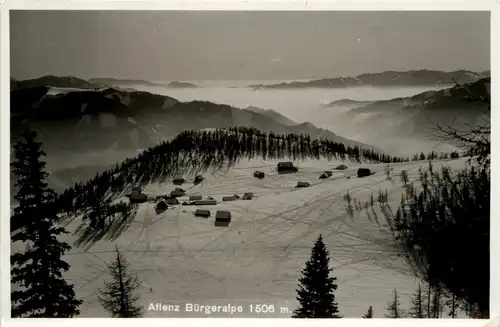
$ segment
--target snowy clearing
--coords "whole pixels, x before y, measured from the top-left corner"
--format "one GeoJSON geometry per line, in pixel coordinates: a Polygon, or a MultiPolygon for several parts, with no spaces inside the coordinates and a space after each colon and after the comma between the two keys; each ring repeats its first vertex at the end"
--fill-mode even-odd
{"type": "MultiPolygon", "coordinates": [[[[317,237],[321,233],[330,252],[330,264],[339,286],[336,294],[340,312],[345,317],[361,317],[372,304],[376,317],[382,317],[394,287],[400,292],[402,308],[409,308],[409,295],[416,289],[416,280],[410,270],[399,258],[386,229],[362,214],[353,218],[346,212],[346,203],[343,198],[347,191],[355,198],[364,203],[372,191],[376,197],[378,189],[387,189],[390,201],[395,209],[402,192],[399,177],[401,171],[406,170],[410,178],[417,178],[419,167],[428,167],[427,161],[392,164],[394,182],[387,180],[385,170],[387,164],[362,164],[346,161],[347,170],[339,171],[333,169],[342,161],[309,160],[295,163],[300,168],[296,174],[277,174],[276,168],[277,161],[255,159],[248,161],[243,160],[226,172],[204,173],[205,179],[198,185],[193,184],[193,176],[183,176],[187,181],[181,186],[170,183],[148,185],[143,190],[147,195],[156,196],[166,194],[178,187],[186,190],[186,196],[178,198],[181,203],[192,195],[212,196],[219,204],[212,206],[170,206],[164,213],[156,214],[154,202],[140,204],[136,217],[114,242],[102,240],[87,249],[75,247],[63,258],[72,266],[65,278],[75,285],[77,297],[84,301],[81,307],[81,317],[108,316],[98,301],[97,291],[109,277],[106,267],[115,257],[114,248],[117,244],[142,283],[139,302],[145,306],[145,317],[228,317],[228,313],[185,312],[185,304],[242,306],[243,312],[234,314],[235,317],[289,317],[297,305],[295,298],[298,279],[317,237]],[[229,227],[214,227],[214,219],[216,210],[229,210],[233,216],[229,227]],[[274,313],[250,313],[250,304],[274,305],[274,313]],[[242,195],[246,192],[254,192],[253,199],[222,202],[222,196],[242,195]],[[179,305],[179,311],[147,311],[151,304],[155,305],[179,305]],[[369,167],[375,174],[362,178],[355,177],[358,167],[369,167]],[[195,209],[207,209],[211,211],[210,218],[195,217],[195,209]],[[326,170],[333,170],[333,176],[327,179],[317,179],[326,170]],[[266,175],[264,179],[253,178],[254,170],[263,171],[266,175]],[[296,188],[297,181],[311,182],[311,187],[296,188]]],[[[465,166],[466,158],[454,160],[433,161],[436,168],[443,164],[458,170],[465,166]]],[[[72,234],[81,222],[76,218],[67,228],[72,234]]],[[[72,246],[77,236],[69,235],[65,238],[72,246]]]]}

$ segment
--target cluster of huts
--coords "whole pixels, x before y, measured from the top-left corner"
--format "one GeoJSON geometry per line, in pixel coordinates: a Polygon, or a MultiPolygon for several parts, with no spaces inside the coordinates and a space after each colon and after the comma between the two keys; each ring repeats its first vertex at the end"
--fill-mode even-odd
{"type": "MultiPolygon", "coordinates": [[[[217,210],[215,216],[215,221],[214,225],[218,227],[227,227],[231,221],[231,212],[229,211],[221,210],[217,210]]],[[[195,216],[204,218],[208,218],[212,215],[210,210],[202,209],[196,209],[194,213],[195,216]]]]}
{"type": "MultiPolygon", "coordinates": [[[[173,205],[192,205],[196,206],[215,205],[218,203],[215,199],[209,196],[205,198],[200,195],[190,195],[188,199],[181,203],[178,198],[186,196],[186,191],[179,187],[176,188],[167,195],[159,196],[152,198],[143,193],[141,187],[134,187],[129,197],[128,195],[130,201],[136,203],[143,203],[151,200],[153,201],[157,201],[155,208],[157,214],[163,212],[173,205]]],[[[231,220],[231,212],[222,210],[217,210],[215,214],[215,226],[228,226],[231,220]]],[[[253,199],[254,195],[252,192],[246,192],[241,196],[237,194],[230,196],[223,197],[221,201],[249,200],[253,199]]],[[[207,218],[211,216],[210,210],[204,209],[195,209],[194,216],[207,218]]],[[[186,181],[183,177],[178,177],[173,180],[172,183],[178,186],[183,185],[186,181]]],[[[193,184],[197,185],[203,181],[203,177],[199,175],[195,177],[193,184]]]]}
{"type": "MultiPolygon", "coordinates": [[[[136,203],[142,203],[151,200],[157,201],[155,209],[158,213],[167,210],[169,206],[181,204],[178,198],[186,196],[186,191],[179,187],[175,188],[169,195],[156,197],[152,199],[142,192],[140,187],[134,188],[129,196],[130,201],[136,203]]],[[[213,198],[209,196],[204,198],[200,195],[190,195],[188,201],[182,202],[182,205],[192,205],[197,206],[212,205],[216,205],[217,201],[213,198]]],[[[231,212],[221,210],[217,210],[215,216],[215,226],[228,226],[231,220],[231,212]]],[[[296,173],[299,167],[294,166],[292,162],[279,162],[276,168],[279,174],[296,173]]],[[[223,197],[221,201],[250,200],[255,196],[250,191],[240,196],[236,194],[223,197]]],[[[195,209],[194,216],[207,218],[211,216],[210,210],[202,209],[195,209]]],[[[358,177],[370,176],[372,174],[370,170],[366,168],[359,168],[357,172],[358,177]]],[[[325,170],[319,177],[319,179],[326,179],[332,177],[333,173],[331,170],[325,170]]],[[[173,180],[173,184],[179,186],[184,184],[186,181],[183,177],[178,177],[173,180]]],[[[261,171],[254,171],[253,177],[261,179],[265,178],[265,173],[261,171]]],[[[299,181],[296,186],[298,188],[310,187],[310,182],[299,181]]],[[[204,180],[203,176],[197,175],[194,179],[193,184],[198,185],[204,180]]],[[[349,168],[343,164],[336,167],[335,170],[344,170],[349,168]]]]}
{"type": "MultiPolygon", "coordinates": [[[[277,166],[277,170],[279,174],[295,173],[298,172],[298,167],[294,166],[292,162],[280,162],[277,166]]],[[[357,177],[359,178],[372,175],[370,169],[364,168],[359,168],[357,172],[357,177]]],[[[333,176],[333,172],[330,170],[325,170],[319,177],[319,179],[327,179],[333,176]]],[[[255,171],[253,175],[255,178],[264,179],[265,177],[265,173],[261,171],[255,171]]],[[[309,187],[311,183],[299,181],[296,186],[298,188],[305,187],[309,187]]],[[[345,170],[349,168],[345,165],[341,164],[334,169],[337,170],[345,170]]]]}

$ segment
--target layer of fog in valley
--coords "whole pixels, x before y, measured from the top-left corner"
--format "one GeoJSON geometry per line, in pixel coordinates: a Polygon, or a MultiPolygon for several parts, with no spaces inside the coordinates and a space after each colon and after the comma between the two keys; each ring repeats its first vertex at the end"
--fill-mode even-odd
{"type": "Polygon", "coordinates": [[[420,135],[402,135],[397,128],[409,117],[406,115],[393,117],[382,122],[382,126],[374,126],[370,120],[370,114],[345,115],[354,107],[345,105],[325,106],[329,103],[340,100],[346,99],[358,101],[378,101],[409,97],[428,91],[449,88],[454,85],[406,87],[379,87],[327,88],[310,88],[279,90],[274,89],[256,90],[246,86],[251,85],[276,83],[276,81],[190,81],[188,82],[202,87],[196,88],[183,88],[175,89],[158,86],[133,85],[134,89],[166,95],[182,101],[204,100],[220,104],[228,104],[239,108],[254,107],[274,110],[297,123],[309,122],[320,128],[327,129],[340,136],[374,146],[394,155],[406,155],[410,156],[421,151],[425,152],[436,151],[450,152],[457,148],[420,135]]]}

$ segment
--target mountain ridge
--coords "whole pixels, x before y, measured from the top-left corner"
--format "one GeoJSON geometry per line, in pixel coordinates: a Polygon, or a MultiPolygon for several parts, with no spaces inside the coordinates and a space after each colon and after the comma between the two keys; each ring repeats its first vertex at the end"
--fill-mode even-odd
{"type": "Polygon", "coordinates": [[[378,73],[366,73],[355,76],[340,77],[317,79],[303,82],[299,81],[266,85],[262,84],[250,85],[246,87],[256,90],[263,89],[289,89],[312,88],[343,88],[365,86],[382,87],[407,86],[418,86],[452,84],[456,82],[463,83],[470,83],[484,77],[490,71],[486,71],[478,73],[466,70],[459,70],[448,72],[435,70],[419,69],[421,70],[397,71],[386,71],[378,73]]]}
{"type": "Polygon", "coordinates": [[[370,129],[366,130],[367,138],[382,137],[414,137],[415,135],[436,138],[436,125],[449,125],[460,130],[469,130],[470,126],[487,123],[491,119],[489,103],[491,79],[487,77],[472,83],[457,85],[443,90],[431,90],[408,97],[402,97],[366,103],[354,101],[350,106],[350,111],[340,113],[347,122],[353,121],[356,117],[357,122],[345,128],[360,128],[369,124],[370,129]],[[359,119],[364,116],[364,121],[359,119]]]}
{"type": "Polygon", "coordinates": [[[51,87],[40,86],[31,88],[15,89],[11,91],[11,140],[15,140],[26,126],[39,131],[41,139],[54,152],[78,149],[85,151],[101,150],[113,146],[128,149],[143,149],[175,136],[185,130],[196,130],[206,128],[226,128],[238,126],[246,126],[259,129],[265,132],[306,134],[313,138],[324,138],[350,146],[357,146],[368,149],[380,150],[373,146],[342,137],[330,131],[319,128],[311,124],[297,124],[274,111],[261,110],[257,108],[243,109],[223,104],[218,104],[206,101],[196,101],[182,102],[168,96],[139,91],[132,92],[113,88],[94,90],[71,91],[64,93],[50,94],[51,87]],[[44,134],[43,130],[51,132],[44,134]]]}
{"type": "Polygon", "coordinates": [[[135,85],[156,86],[164,86],[164,84],[152,82],[146,80],[138,79],[121,79],[115,78],[106,77],[102,78],[90,78],[88,81],[92,83],[100,84],[110,86],[131,85],[135,85]]]}

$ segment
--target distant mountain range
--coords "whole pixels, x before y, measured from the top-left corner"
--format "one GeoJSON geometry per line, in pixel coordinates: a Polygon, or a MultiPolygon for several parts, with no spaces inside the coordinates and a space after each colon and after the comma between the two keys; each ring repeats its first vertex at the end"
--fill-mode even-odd
{"type": "Polygon", "coordinates": [[[135,85],[156,86],[164,86],[164,84],[156,83],[144,80],[136,79],[127,79],[105,78],[92,78],[88,80],[91,83],[109,86],[126,86],[135,85]]]}
{"type": "Polygon", "coordinates": [[[91,82],[86,80],[71,76],[65,76],[61,77],[52,75],[48,75],[37,78],[25,80],[17,80],[13,78],[10,79],[10,86],[11,90],[23,89],[36,87],[47,86],[69,88],[94,89],[102,87],[104,85],[91,82]]]}
{"type": "Polygon", "coordinates": [[[452,124],[459,128],[464,127],[468,124],[476,124],[479,120],[490,119],[489,106],[487,102],[475,101],[474,98],[490,99],[491,77],[486,77],[471,83],[456,85],[447,89],[427,91],[413,96],[380,101],[358,101],[346,99],[329,103],[328,107],[341,106],[347,106],[352,108],[344,114],[347,121],[364,116],[369,126],[379,134],[385,132],[400,136],[417,134],[429,136],[429,128],[436,124],[452,124]]]}
{"type": "Polygon", "coordinates": [[[413,70],[409,71],[387,71],[379,73],[373,73],[361,74],[355,77],[343,77],[327,78],[308,81],[297,81],[288,83],[284,83],[265,85],[261,84],[247,86],[255,90],[264,89],[287,89],[310,88],[342,88],[362,86],[384,87],[411,86],[423,86],[440,84],[469,83],[476,81],[482,78],[490,76],[490,71],[479,72],[473,72],[465,70],[460,70],[449,72],[430,70],[413,70]]]}
{"type": "MultiPolygon", "coordinates": [[[[11,92],[11,138],[14,142],[25,126],[38,130],[42,141],[52,152],[97,151],[113,146],[123,149],[143,149],[170,138],[185,130],[192,130],[208,128],[224,128],[236,126],[254,127],[264,132],[307,134],[314,138],[323,138],[353,146],[355,145],[365,148],[376,148],[341,137],[330,131],[318,128],[309,123],[298,124],[274,111],[251,107],[244,109],[237,108],[227,105],[202,101],[182,102],[167,96],[145,92],[129,91],[113,88],[72,90],[68,92],[60,88],[56,89],[44,85],[25,88],[14,88],[11,92]]],[[[64,83],[65,78],[61,81],[51,83],[59,85],[64,83]]]]}
{"type": "Polygon", "coordinates": [[[38,78],[25,80],[17,80],[13,78],[10,79],[10,86],[11,90],[45,86],[52,87],[70,88],[89,89],[97,89],[105,87],[122,87],[138,85],[149,86],[160,86],[172,88],[200,88],[201,86],[185,82],[173,81],[167,84],[151,82],[146,80],[136,79],[99,78],[93,78],[86,80],[71,76],[61,76],[47,75],[38,78]]]}
{"type": "MultiPolygon", "coordinates": [[[[308,134],[312,137],[322,137],[349,145],[356,145],[366,148],[374,147],[342,137],[335,133],[350,134],[340,127],[333,132],[319,128],[309,123],[298,124],[274,111],[255,107],[237,108],[227,105],[201,101],[182,102],[168,96],[104,86],[98,83],[72,77],[45,76],[38,79],[20,81],[11,79],[11,135],[14,142],[26,124],[39,131],[43,142],[54,152],[88,151],[106,149],[111,146],[129,150],[146,148],[162,140],[170,138],[187,129],[192,130],[207,128],[224,128],[232,126],[243,126],[254,127],[260,130],[282,133],[308,134]]],[[[325,105],[331,107],[340,106],[352,109],[344,115],[350,121],[359,121],[359,117],[369,117],[370,130],[377,131],[377,136],[388,132],[393,135],[414,133],[425,134],[423,123],[430,120],[448,123],[455,115],[471,124],[483,114],[485,103],[463,101],[466,97],[465,86],[454,86],[441,91],[429,91],[410,97],[379,101],[357,101],[349,99],[338,100],[325,105]]],[[[484,94],[491,78],[483,78],[465,85],[479,95],[484,94]]],[[[352,128],[346,121],[345,128],[352,128]]]]}
{"type": "MultiPolygon", "coordinates": [[[[47,76],[39,79],[23,81],[11,80],[11,142],[15,142],[26,126],[38,131],[40,138],[49,157],[62,158],[73,163],[60,162],[58,171],[54,171],[52,177],[63,181],[60,187],[73,180],[78,180],[82,174],[88,177],[124,158],[122,153],[134,154],[163,140],[169,139],[186,130],[240,126],[253,127],[265,132],[307,134],[314,138],[325,138],[348,145],[381,151],[375,147],[340,136],[328,130],[319,128],[310,123],[297,123],[273,110],[254,107],[240,108],[203,101],[181,102],[171,97],[145,92],[108,87],[73,77],[47,76]],[[98,160],[83,162],[79,153],[96,152],[98,160]],[[119,155],[100,156],[98,151],[111,151],[119,155]]],[[[344,115],[346,131],[339,128],[336,133],[345,134],[348,129],[363,128],[365,134],[373,133],[372,139],[379,137],[429,136],[429,130],[424,126],[430,122],[451,123],[458,116],[463,123],[473,123],[488,114],[487,104],[469,99],[469,93],[482,97],[489,97],[490,78],[483,78],[474,82],[437,91],[427,91],[414,96],[380,101],[358,101],[350,99],[337,100],[325,105],[333,109],[337,106],[351,108],[344,115]],[[360,121],[359,117],[366,117],[366,125],[347,122],[360,121]]]]}
{"type": "Polygon", "coordinates": [[[103,78],[93,78],[89,79],[90,84],[91,83],[103,85],[108,86],[131,86],[135,85],[150,86],[156,86],[172,88],[199,88],[200,86],[190,83],[185,82],[173,81],[167,84],[161,83],[157,83],[144,80],[130,79],[103,78]]]}

